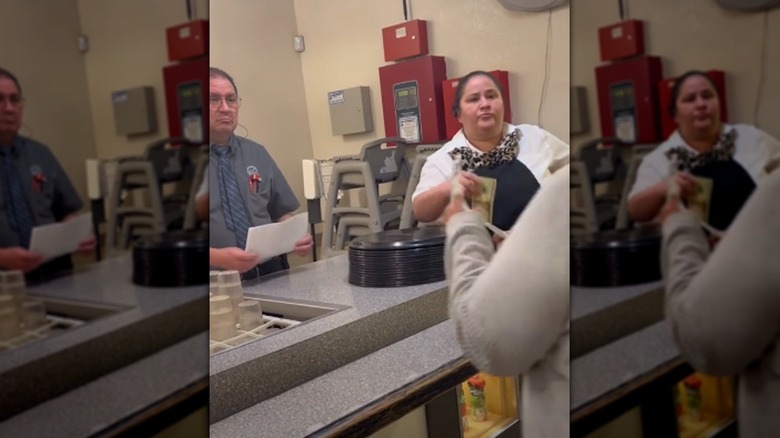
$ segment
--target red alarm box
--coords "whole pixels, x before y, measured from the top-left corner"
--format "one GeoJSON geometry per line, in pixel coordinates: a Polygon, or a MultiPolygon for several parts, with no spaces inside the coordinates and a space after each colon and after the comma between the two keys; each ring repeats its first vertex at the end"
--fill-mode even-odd
{"type": "Polygon", "coordinates": [[[657,87],[663,75],[661,58],[653,56],[641,56],[597,67],[595,71],[596,77],[599,117],[602,137],[616,137],[626,142],[642,144],[656,143],[661,140],[660,135],[658,115],[658,98],[657,87]]]}
{"type": "Polygon", "coordinates": [[[209,45],[208,31],[209,27],[207,20],[197,20],[175,26],[166,29],[166,34],[168,57],[170,61],[178,61],[208,55],[209,45]]]}
{"type": "MultiPolygon", "coordinates": [[[[668,138],[677,127],[676,123],[669,113],[669,107],[671,103],[671,92],[676,78],[668,78],[659,82],[659,117],[661,121],[661,132],[663,138],[668,138]]],[[[718,70],[710,70],[705,72],[714,83],[720,102],[720,111],[721,121],[725,123],[728,119],[727,100],[726,91],[725,72],[718,70]]]]}
{"type": "Polygon", "coordinates": [[[427,22],[423,20],[413,20],[382,29],[383,44],[385,57],[385,61],[396,61],[416,56],[428,54],[427,22]]]}
{"type": "MultiPolygon", "coordinates": [[[[454,78],[443,81],[442,86],[443,107],[446,132],[447,139],[451,139],[461,128],[461,124],[452,113],[452,108],[455,101],[455,92],[461,78],[454,78]]],[[[498,70],[488,72],[501,84],[503,89],[504,121],[510,124],[512,119],[511,110],[511,104],[508,75],[508,71],[498,70]]]]}
{"type": "Polygon", "coordinates": [[[445,57],[427,55],[401,62],[387,65],[379,68],[380,85],[386,137],[402,137],[410,144],[433,144],[446,141],[442,102],[442,83],[447,78],[445,57]]]}
{"type": "Polygon", "coordinates": [[[642,21],[636,20],[628,20],[619,23],[603,27],[598,29],[600,54],[602,61],[611,61],[644,54],[644,38],[643,25],[642,21]]]}

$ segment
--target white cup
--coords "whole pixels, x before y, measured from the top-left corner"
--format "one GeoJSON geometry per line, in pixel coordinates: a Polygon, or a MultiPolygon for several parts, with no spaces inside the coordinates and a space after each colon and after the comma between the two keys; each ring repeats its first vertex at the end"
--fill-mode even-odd
{"type": "Polygon", "coordinates": [[[237,330],[232,312],[228,311],[223,311],[221,312],[210,313],[210,325],[209,329],[210,335],[210,339],[217,341],[223,341],[235,337],[237,334],[237,330]]]}
{"type": "Polygon", "coordinates": [[[248,331],[252,330],[262,325],[263,321],[260,305],[258,301],[254,300],[248,300],[240,303],[239,306],[240,313],[239,320],[239,325],[241,330],[248,331]]]}

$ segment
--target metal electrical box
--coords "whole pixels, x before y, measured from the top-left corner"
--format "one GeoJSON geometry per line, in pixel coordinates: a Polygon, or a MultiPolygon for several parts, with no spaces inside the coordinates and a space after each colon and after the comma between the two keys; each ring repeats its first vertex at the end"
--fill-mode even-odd
{"type": "MultiPolygon", "coordinates": [[[[659,84],[658,94],[659,98],[659,118],[661,121],[661,132],[662,138],[667,138],[677,127],[676,123],[669,113],[669,107],[671,103],[671,92],[676,78],[670,78],[662,80],[659,84]]],[[[714,83],[720,100],[720,110],[721,122],[728,122],[727,100],[726,91],[725,72],[718,70],[710,70],[705,72],[714,83]]]]}
{"type": "Polygon", "coordinates": [[[163,75],[168,128],[170,137],[184,137],[193,142],[205,142],[208,134],[208,111],[209,81],[208,76],[209,60],[206,56],[195,60],[192,60],[169,66],[163,68],[163,75]]]}
{"type": "Polygon", "coordinates": [[[427,22],[423,20],[412,20],[403,23],[382,29],[383,44],[385,57],[385,61],[396,61],[421,55],[428,55],[428,49],[427,22]]]}
{"type": "Polygon", "coordinates": [[[208,55],[209,45],[209,40],[208,35],[209,25],[207,20],[195,20],[190,22],[175,26],[166,29],[166,36],[168,56],[170,61],[176,61],[204,56],[208,55]]]}
{"type": "Polygon", "coordinates": [[[629,20],[603,27],[598,30],[600,54],[602,61],[611,61],[644,54],[644,41],[643,22],[638,20],[629,20]]]}
{"type": "MultiPolygon", "coordinates": [[[[455,101],[455,93],[461,78],[446,79],[442,85],[444,118],[445,118],[446,137],[450,140],[461,128],[461,124],[452,113],[452,108],[455,101]]],[[[488,72],[501,84],[503,90],[504,118],[504,122],[511,123],[512,118],[510,93],[508,72],[501,70],[496,70],[488,72]]]]}
{"type": "Polygon", "coordinates": [[[155,132],[157,128],[157,122],[154,98],[154,89],[149,86],[144,86],[125,90],[117,91],[112,93],[112,100],[116,130],[118,135],[124,135],[143,134],[155,132]]]}
{"type": "Polygon", "coordinates": [[[660,57],[650,56],[641,56],[631,59],[597,67],[595,72],[596,77],[599,113],[602,137],[616,137],[626,142],[639,143],[654,143],[660,141],[660,122],[658,118],[658,99],[657,88],[662,76],[662,65],[660,57]]]}
{"type": "Polygon", "coordinates": [[[442,100],[442,84],[446,77],[446,65],[444,56],[423,56],[398,63],[380,67],[379,72],[385,132],[385,137],[403,137],[409,144],[426,143],[433,144],[447,141],[442,100]]]}
{"type": "Polygon", "coordinates": [[[331,92],[328,93],[328,102],[330,113],[332,131],[333,135],[342,135],[369,132],[373,130],[373,119],[371,109],[370,88],[366,86],[360,86],[331,92]]]}

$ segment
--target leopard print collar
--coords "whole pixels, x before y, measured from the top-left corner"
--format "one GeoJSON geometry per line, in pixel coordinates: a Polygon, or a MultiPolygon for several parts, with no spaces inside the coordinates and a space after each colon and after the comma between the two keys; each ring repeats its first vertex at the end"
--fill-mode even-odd
{"type": "Polygon", "coordinates": [[[677,146],[672,148],[665,153],[666,157],[671,161],[676,159],[679,170],[684,171],[689,171],[716,162],[728,161],[732,159],[735,152],[735,141],[737,137],[737,132],[734,128],[722,135],[719,145],[709,151],[698,153],[692,152],[687,148],[683,146],[677,146]]]}
{"type": "Polygon", "coordinates": [[[510,163],[517,158],[519,147],[519,142],[522,134],[519,128],[511,131],[504,137],[499,145],[490,151],[481,154],[468,146],[459,147],[449,152],[450,157],[456,161],[460,161],[461,169],[465,171],[472,171],[480,167],[484,167],[493,168],[501,164],[510,163]]]}

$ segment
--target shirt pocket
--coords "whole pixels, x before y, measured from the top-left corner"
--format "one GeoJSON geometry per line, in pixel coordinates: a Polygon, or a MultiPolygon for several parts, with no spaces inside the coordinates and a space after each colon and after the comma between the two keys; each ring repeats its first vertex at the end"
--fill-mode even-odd
{"type": "Polygon", "coordinates": [[[256,190],[252,190],[247,179],[245,178],[246,189],[247,187],[249,213],[255,218],[257,218],[270,221],[270,215],[268,209],[269,204],[273,195],[271,188],[271,181],[264,178],[256,183],[256,190]]]}
{"type": "Polygon", "coordinates": [[[32,213],[38,224],[44,224],[56,221],[52,207],[55,201],[56,192],[55,189],[55,182],[51,179],[46,179],[36,185],[35,181],[32,182],[32,196],[30,200],[30,205],[32,213]]]}

